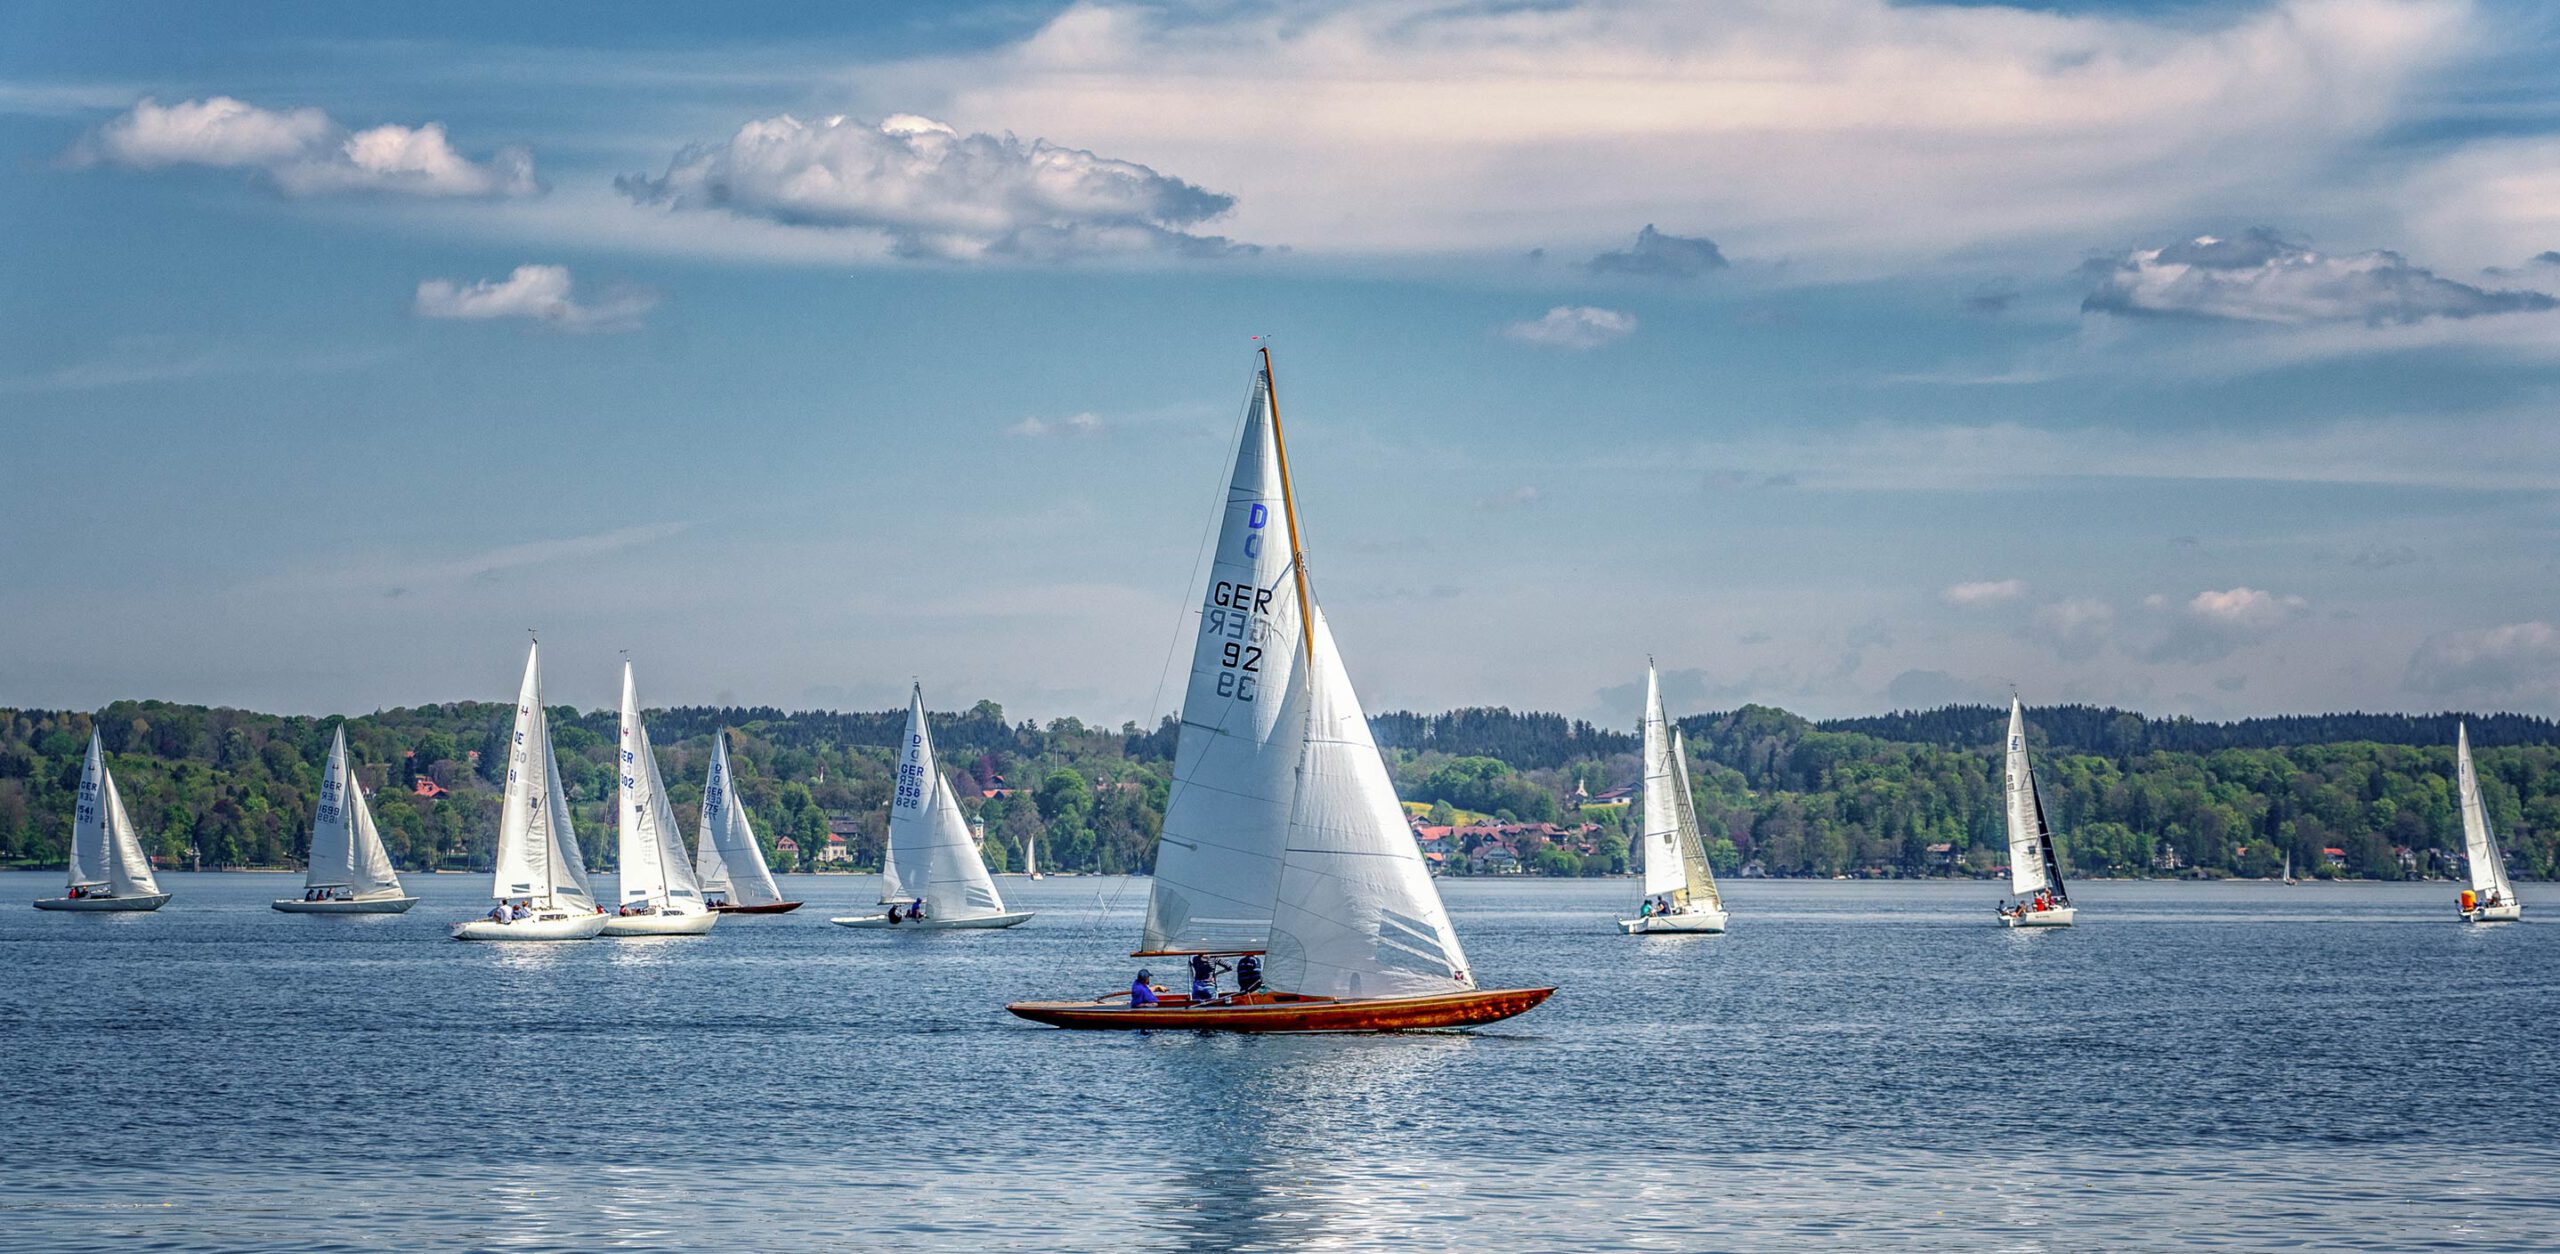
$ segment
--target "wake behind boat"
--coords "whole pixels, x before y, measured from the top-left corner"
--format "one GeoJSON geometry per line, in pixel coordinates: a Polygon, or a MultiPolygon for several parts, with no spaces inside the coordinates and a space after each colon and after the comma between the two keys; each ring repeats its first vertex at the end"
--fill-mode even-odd
{"type": "Polygon", "coordinates": [[[717,914],[769,915],[795,911],[803,902],[785,899],[770,871],[752,827],[743,798],[736,794],[724,730],[715,733],[712,759],[704,787],[695,874],[709,908],[717,914]]]}
{"type": "Polygon", "coordinates": [[[365,799],[350,770],[343,722],[336,731],[323,777],[306,863],[306,891],[302,899],[273,901],[272,908],[281,912],[315,914],[399,914],[414,906],[419,898],[404,893],[365,799]]]}
{"type": "Polygon", "coordinates": [[[172,898],[161,890],[105,760],[100,738],[94,728],[77,793],[73,834],[68,858],[66,895],[33,902],[39,910],[85,912],[147,912],[157,910],[172,898]]]}
{"type": "Polygon", "coordinates": [[[596,908],[571,822],[541,698],[537,644],[530,648],[513,729],[493,877],[493,896],[498,903],[489,916],[450,925],[453,939],[470,941],[547,941],[591,939],[602,931],[608,918],[596,908]]]}
{"type": "Polygon", "coordinates": [[[1034,1022],[1075,1029],[1330,1032],[1464,1027],[1506,1019],[1541,1004],[1553,988],[1479,989],[1411,833],[1320,608],[1311,597],[1266,348],[1242,429],[1195,646],[1139,957],[1267,957],[1269,988],[1247,983],[1223,999],[1214,994],[1216,966],[1203,962],[1194,977],[1208,996],[1160,998],[1143,981],[1130,992],[1083,1000],[1018,1002],[1007,1009],[1034,1022]]]}
{"type": "Polygon", "coordinates": [[[2517,922],[2521,920],[2521,903],[2515,895],[2494,830],[2489,822],[2467,738],[2467,725],[2458,723],[2456,768],[2459,807],[2465,835],[2465,860],[2470,887],[2459,895],[2460,918],[2469,923],[2517,922]]]}
{"type": "Polygon", "coordinates": [[[2027,754],[2022,703],[2013,695],[2006,751],[2005,811],[2013,889],[2021,899],[2014,907],[2001,907],[1998,918],[2008,928],[2057,928],[2073,926],[2077,916],[2065,890],[2055,848],[2027,754]]]}
{"type": "Polygon", "coordinates": [[[603,926],[602,935],[620,937],[706,935],[720,917],[706,906],[688,858],[639,707],[632,666],[626,660],[623,677],[618,742],[618,809],[619,909],[603,926]]]}
{"type": "Polygon", "coordinates": [[[1698,828],[1683,742],[1676,728],[1669,728],[1660,696],[1657,673],[1649,659],[1646,706],[1642,728],[1644,762],[1643,827],[1640,840],[1643,869],[1643,896],[1637,917],[1617,921],[1624,934],[1722,934],[1728,922],[1698,828]]]}
{"type": "Polygon", "coordinates": [[[831,918],[834,923],[847,928],[929,930],[1009,928],[1030,919],[1031,912],[1008,911],[973,841],[954,792],[938,769],[919,684],[914,687],[890,813],[890,826],[883,866],[882,914],[831,918]]]}

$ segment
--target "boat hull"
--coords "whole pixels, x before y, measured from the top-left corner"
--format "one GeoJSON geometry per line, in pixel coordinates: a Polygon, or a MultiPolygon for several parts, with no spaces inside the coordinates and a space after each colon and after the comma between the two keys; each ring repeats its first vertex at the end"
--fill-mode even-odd
{"type": "Polygon", "coordinates": [[[1035,912],[1026,911],[951,920],[929,918],[921,922],[910,920],[891,924],[885,914],[879,915],[831,918],[830,922],[847,928],[910,931],[961,930],[982,930],[1014,927],[1030,919],[1035,912]]]}
{"type": "Polygon", "coordinates": [[[2521,918],[2521,902],[2511,902],[2493,906],[2479,906],[2460,915],[2464,922],[2474,923],[2520,922],[2521,918]]]}
{"type": "Polygon", "coordinates": [[[707,934],[719,920],[719,915],[706,910],[699,913],[657,913],[627,916],[608,916],[601,932],[604,937],[695,936],[707,934]]]}
{"type": "Polygon", "coordinates": [[[161,893],[128,897],[97,897],[38,899],[33,904],[39,910],[81,912],[142,912],[155,911],[171,900],[171,894],[161,893]]]}
{"type": "Polygon", "coordinates": [[[315,901],[294,899],[273,901],[270,906],[278,912],[311,914],[403,914],[420,900],[415,896],[391,896],[376,898],[315,901]]]}
{"type": "Polygon", "coordinates": [[[451,925],[451,938],[460,941],[523,942],[580,940],[591,939],[601,934],[609,917],[601,914],[558,914],[548,917],[504,923],[484,918],[451,925]]]}
{"type": "Polygon", "coordinates": [[[1471,991],[1398,998],[1333,999],[1262,993],[1246,998],[1192,1005],[1187,997],[1169,994],[1158,1007],[1132,1009],[1125,993],[1088,1001],[1014,1003],[1006,1008],[1019,1017],[1059,1028],[1113,1030],[1188,1030],[1254,1033],[1316,1033],[1381,1032],[1469,1027],[1506,1019],[1533,1009],[1553,993],[1552,988],[1471,991]]]}
{"type": "Polygon", "coordinates": [[[1721,911],[1693,911],[1618,920],[1618,925],[1623,934],[1633,935],[1723,934],[1727,929],[1727,915],[1721,911]]]}
{"type": "Polygon", "coordinates": [[[2058,907],[2051,909],[1999,916],[2004,926],[2013,929],[2067,928],[2073,926],[2076,916],[2076,907],[2058,907]]]}
{"type": "Polygon", "coordinates": [[[716,904],[708,907],[717,914],[769,915],[787,913],[798,909],[804,903],[797,901],[785,901],[773,903],[750,905],[716,904]]]}

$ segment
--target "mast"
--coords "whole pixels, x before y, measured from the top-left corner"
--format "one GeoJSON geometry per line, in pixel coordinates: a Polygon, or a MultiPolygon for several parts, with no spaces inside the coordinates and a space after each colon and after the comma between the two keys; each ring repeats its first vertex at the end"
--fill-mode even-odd
{"type": "Polygon", "coordinates": [[[1263,382],[1270,413],[1273,439],[1282,493],[1286,527],[1290,545],[1290,566],[1294,574],[1300,609],[1302,643],[1312,683],[1314,648],[1312,604],[1276,393],[1276,388],[1269,350],[1266,344],[1260,350],[1263,363],[1263,382]]]}

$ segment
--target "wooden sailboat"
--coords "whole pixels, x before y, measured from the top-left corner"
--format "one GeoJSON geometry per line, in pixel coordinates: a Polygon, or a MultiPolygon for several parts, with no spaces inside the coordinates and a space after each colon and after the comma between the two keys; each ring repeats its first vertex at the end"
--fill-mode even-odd
{"type": "Polygon", "coordinates": [[[625,661],[619,725],[617,839],[619,906],[601,933],[613,937],[706,935],[720,917],[704,903],[640,712],[632,666],[625,661]]]}
{"type": "Polygon", "coordinates": [[[1368,1031],[1468,1026],[1515,1016],[1545,1001],[1553,988],[1480,990],[1412,836],[1307,576],[1266,348],[1240,439],[1197,638],[1139,957],[1256,956],[1267,968],[1268,986],[1199,1002],[1177,993],[1152,1006],[1132,1006],[1129,991],[1080,1000],[1021,1002],[1007,1008],[1018,1016],[1063,1028],[1204,1029],[1252,1032],[1368,1031]]]}
{"type": "Polygon", "coordinates": [[[416,904],[418,898],[404,892],[364,797],[350,770],[343,724],[336,730],[324,772],[306,862],[306,892],[300,900],[274,900],[272,907],[281,912],[319,914],[401,914],[416,904]]]}
{"type": "Polygon", "coordinates": [[[2003,907],[1998,914],[2004,926],[2012,928],[2071,927],[2076,920],[2060,871],[2056,852],[2026,749],[2022,702],[2013,696],[2006,751],[2006,820],[2013,890],[2021,899],[2014,907],[2003,907]]]}
{"type": "Polygon", "coordinates": [[[1682,740],[1677,729],[1669,726],[1662,703],[1656,671],[1649,661],[1642,743],[1645,765],[1642,832],[1643,892],[1637,917],[1618,920],[1621,931],[1628,934],[1720,934],[1726,930],[1727,919],[1698,828],[1682,740]]]}
{"type": "Polygon", "coordinates": [[[75,809],[75,821],[68,859],[66,893],[63,897],[35,900],[35,907],[41,910],[91,912],[145,912],[157,910],[172,898],[161,890],[104,757],[100,737],[94,730],[84,763],[75,809]]]}
{"type": "Polygon", "coordinates": [[[2520,922],[2521,906],[2508,875],[2501,850],[2487,816],[2467,738],[2467,725],[2458,723],[2456,768],[2459,806],[2465,837],[2465,858],[2470,888],[2459,895],[2460,917],[2468,923],[2520,922]]]}
{"type": "Polygon", "coordinates": [[[481,941],[549,941],[590,939],[601,933],[608,918],[596,907],[569,813],[541,699],[537,644],[530,649],[514,721],[493,876],[493,899],[510,909],[505,920],[491,916],[450,925],[453,939],[481,941]]]}
{"type": "Polygon", "coordinates": [[[972,839],[955,794],[937,766],[919,683],[912,692],[910,712],[890,810],[890,827],[883,868],[882,913],[830,919],[840,926],[862,929],[933,930],[1010,928],[1031,918],[1031,912],[1008,911],[972,839]]]}
{"type": "Polygon", "coordinates": [[[724,732],[715,735],[714,750],[704,790],[695,874],[711,910],[721,914],[782,914],[798,909],[803,902],[785,899],[767,865],[743,801],[734,790],[724,732]]]}

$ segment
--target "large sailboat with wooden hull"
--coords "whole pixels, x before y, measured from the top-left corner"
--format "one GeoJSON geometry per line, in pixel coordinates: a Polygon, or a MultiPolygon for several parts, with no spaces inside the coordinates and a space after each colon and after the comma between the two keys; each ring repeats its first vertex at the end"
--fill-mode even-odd
{"type": "Polygon", "coordinates": [[[2459,808],[2465,836],[2465,859],[2470,887],[2459,895],[2460,918],[2471,923],[2515,922],[2521,920],[2521,903],[2517,898],[2493,829],[2489,821],[2467,738],[2467,725],[2458,724],[2456,769],[2459,808]]]}
{"type": "Polygon", "coordinates": [[[705,903],[685,847],[639,707],[632,667],[625,661],[619,723],[617,849],[620,905],[601,933],[613,937],[704,935],[720,918],[705,903]]]}
{"type": "Polygon", "coordinates": [[[1641,845],[1643,894],[1636,917],[1619,920],[1619,929],[1626,934],[1722,934],[1728,922],[1697,823],[1683,743],[1677,728],[1669,725],[1660,696],[1657,673],[1649,661],[1646,707],[1642,729],[1644,771],[1641,845]]]}
{"type": "Polygon", "coordinates": [[[1133,1005],[1134,989],[1093,999],[1013,1003],[1017,1016],[1065,1028],[1320,1032],[1462,1027],[1504,1019],[1538,1006],[1553,988],[1480,989],[1414,840],[1320,607],[1312,599],[1266,348],[1239,441],[1199,626],[1139,958],[1252,957],[1268,982],[1201,1001],[1176,993],[1133,1005]]]}
{"type": "Polygon", "coordinates": [[[475,941],[550,941],[591,939],[601,933],[608,918],[596,907],[570,817],[542,703],[536,644],[529,652],[513,726],[493,876],[493,897],[498,904],[489,916],[450,925],[453,939],[475,941]]]}
{"type": "Polygon", "coordinates": [[[2073,926],[2077,916],[2065,889],[2056,850],[2034,778],[2026,746],[2022,703],[2013,696],[2006,746],[2005,783],[2005,808],[2012,886],[2020,901],[1998,911],[2002,925],[2012,928],[2052,928],[2073,926]]]}
{"type": "Polygon", "coordinates": [[[736,793],[724,731],[715,735],[713,753],[704,790],[694,873],[709,906],[715,913],[759,915],[789,913],[804,903],[786,899],[772,875],[752,826],[742,797],[736,793]]]}
{"type": "Polygon", "coordinates": [[[837,925],[861,929],[936,930],[1008,928],[1029,920],[1031,912],[1008,910],[972,838],[956,796],[938,767],[919,683],[911,693],[911,705],[890,810],[889,834],[884,855],[882,913],[830,919],[837,925]]]}
{"type": "Polygon", "coordinates": [[[36,900],[33,904],[41,910],[88,912],[154,912],[172,898],[161,889],[105,760],[100,736],[93,729],[76,798],[74,830],[68,859],[66,893],[61,897],[36,900]]]}
{"type": "Polygon", "coordinates": [[[306,891],[301,899],[273,901],[271,907],[280,912],[319,914],[403,914],[419,900],[404,891],[350,765],[343,725],[336,730],[323,776],[306,861],[306,891]]]}

